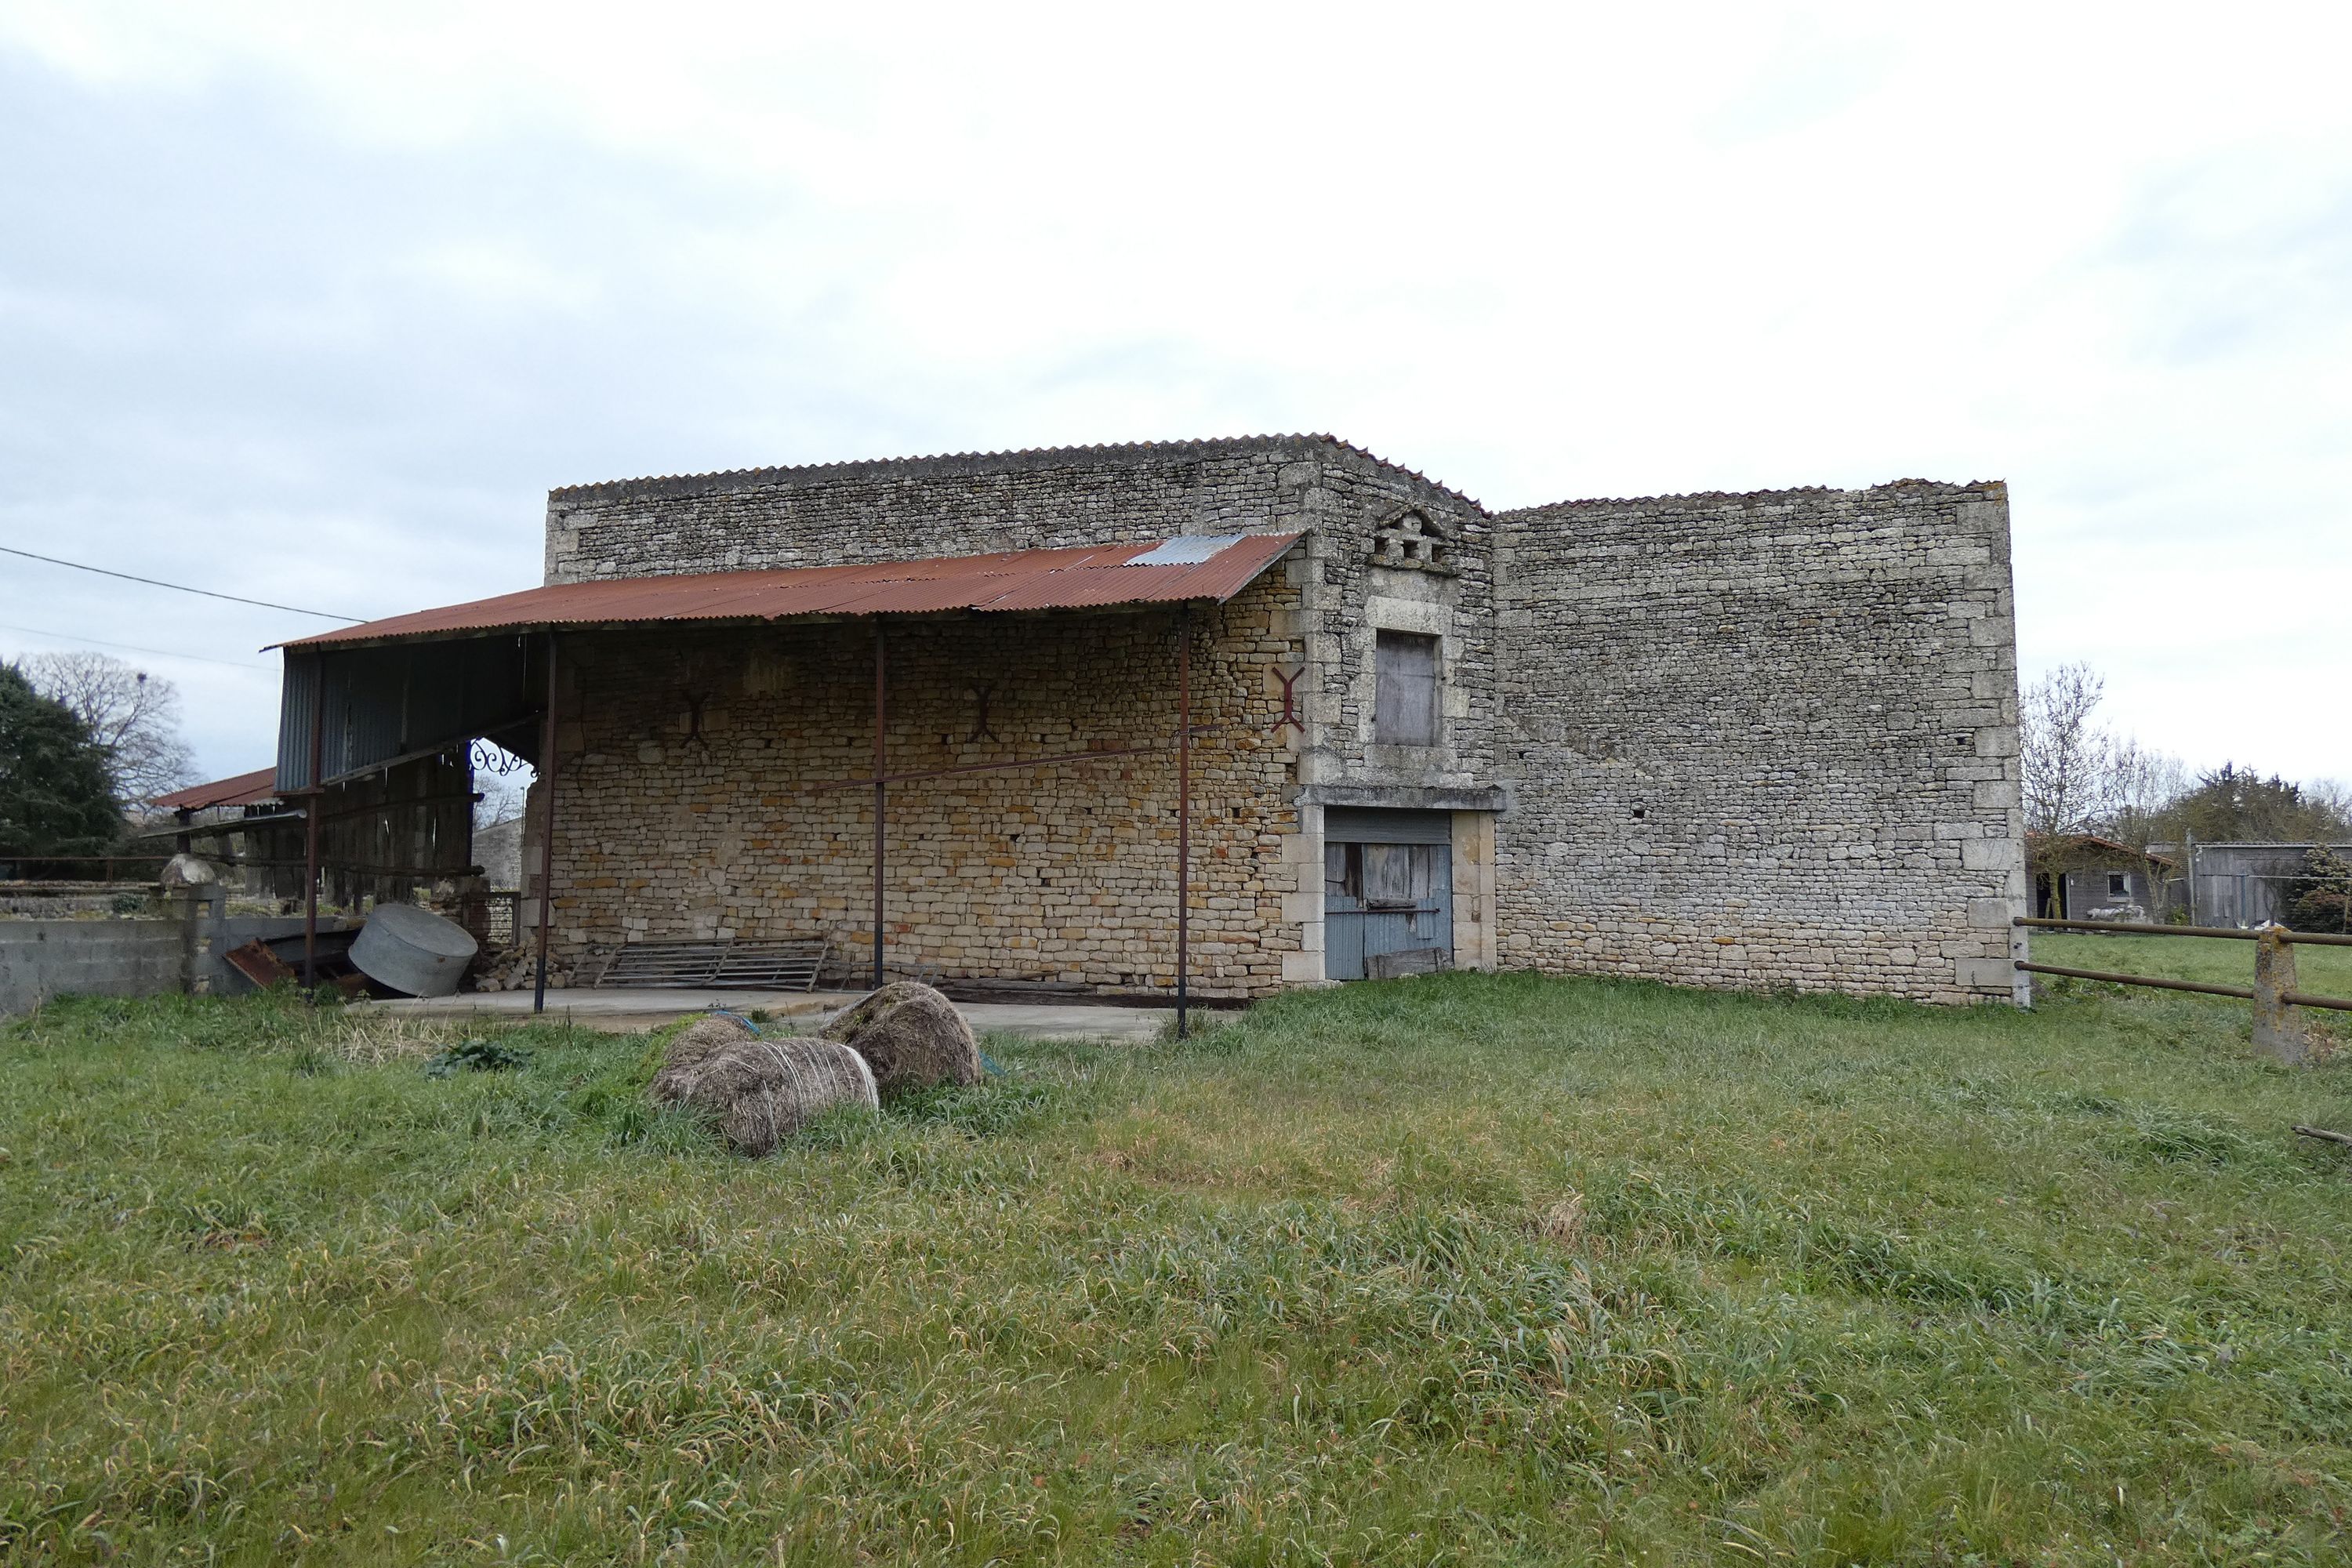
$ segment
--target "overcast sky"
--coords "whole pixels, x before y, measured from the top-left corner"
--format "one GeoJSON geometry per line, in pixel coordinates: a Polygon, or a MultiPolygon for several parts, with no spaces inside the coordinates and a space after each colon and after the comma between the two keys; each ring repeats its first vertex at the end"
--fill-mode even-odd
{"type": "MultiPolygon", "coordinates": [[[[535,584],[547,489],[602,478],[945,451],[1300,430],[1334,432],[1500,507],[1575,497],[2001,477],[2011,483],[2025,673],[2083,658],[2106,672],[2111,721],[2189,760],[2352,780],[2352,106],[2346,6],[439,6],[45,4],[0,4],[0,542],[286,604],[372,617],[535,584]]],[[[207,775],[264,765],[275,748],[275,639],[327,626],[0,556],[0,656],[101,640],[179,683],[207,775]]]]}

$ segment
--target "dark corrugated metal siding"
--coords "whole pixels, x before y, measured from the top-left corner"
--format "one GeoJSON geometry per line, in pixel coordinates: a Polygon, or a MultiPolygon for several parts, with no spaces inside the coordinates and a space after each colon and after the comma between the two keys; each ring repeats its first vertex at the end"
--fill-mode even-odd
{"type": "Polygon", "coordinates": [[[494,637],[383,647],[286,652],[277,778],[280,794],[310,788],[313,708],[323,683],[321,759],[325,779],[331,780],[436,750],[461,751],[478,736],[515,741],[511,749],[528,752],[527,737],[502,733],[521,727],[536,711],[533,638],[494,637]]]}
{"type": "Polygon", "coordinates": [[[283,654],[280,728],[275,787],[281,795],[310,787],[310,738],[321,660],[318,654],[299,654],[289,649],[283,654]]]}

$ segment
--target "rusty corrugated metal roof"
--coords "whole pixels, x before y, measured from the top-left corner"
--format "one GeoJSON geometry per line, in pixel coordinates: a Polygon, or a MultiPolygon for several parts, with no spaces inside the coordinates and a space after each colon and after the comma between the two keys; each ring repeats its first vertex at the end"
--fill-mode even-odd
{"type": "Polygon", "coordinates": [[[177,811],[247,805],[278,798],[273,766],[253,772],[192,786],[159,796],[151,804],[156,809],[177,811]]]}
{"type": "Polygon", "coordinates": [[[1036,610],[1228,599],[1256,578],[1302,536],[1291,533],[1239,535],[1197,563],[1128,564],[1170,542],[1159,540],[966,556],[789,569],[653,576],[557,584],[339,628],[280,646],[309,648],[552,626],[603,626],[692,620],[776,620],[800,616],[1036,610]]]}

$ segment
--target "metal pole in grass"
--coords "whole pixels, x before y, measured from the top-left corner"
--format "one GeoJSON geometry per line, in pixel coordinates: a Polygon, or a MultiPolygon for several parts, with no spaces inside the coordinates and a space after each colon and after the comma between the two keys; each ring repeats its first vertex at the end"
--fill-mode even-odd
{"type": "Polygon", "coordinates": [[[1181,1039],[1187,1036],[1189,1005],[1189,876],[1191,716],[1190,691],[1191,605],[1181,605],[1178,615],[1178,791],[1176,1005],[1176,1036],[1181,1039]]]}
{"type": "Polygon", "coordinates": [[[547,979],[557,777],[557,638],[551,625],[545,635],[546,675],[540,773],[545,798],[542,823],[542,847],[533,1006],[533,1015],[543,1014],[547,979]]]}
{"type": "Polygon", "coordinates": [[[878,616],[874,618],[875,706],[873,750],[874,801],[872,987],[878,991],[884,984],[886,844],[887,785],[885,782],[887,701],[885,628],[878,616]]]}
{"type": "Polygon", "coordinates": [[[316,986],[318,888],[320,871],[320,817],[323,802],[322,773],[325,661],[322,654],[314,658],[313,693],[310,719],[309,793],[305,811],[305,856],[304,957],[303,984],[306,989],[316,986]]]}

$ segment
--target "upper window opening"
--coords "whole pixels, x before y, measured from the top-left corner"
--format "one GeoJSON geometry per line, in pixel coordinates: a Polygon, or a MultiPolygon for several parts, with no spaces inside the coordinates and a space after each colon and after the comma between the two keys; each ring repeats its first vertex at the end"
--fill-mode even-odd
{"type": "Polygon", "coordinates": [[[1375,661],[1376,676],[1375,741],[1381,743],[1412,745],[1437,744],[1439,727],[1439,637],[1420,634],[1382,630],[1376,632],[1375,661]]]}

